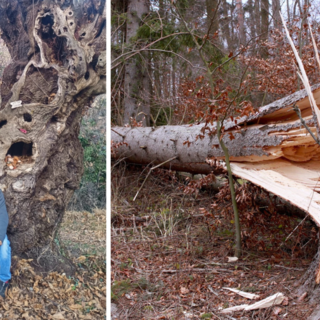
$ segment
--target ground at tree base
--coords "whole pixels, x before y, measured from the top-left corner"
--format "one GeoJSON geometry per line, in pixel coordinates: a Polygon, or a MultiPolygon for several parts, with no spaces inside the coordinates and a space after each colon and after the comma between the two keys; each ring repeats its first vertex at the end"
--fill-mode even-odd
{"type": "Polygon", "coordinates": [[[48,273],[40,273],[41,266],[37,266],[37,262],[13,257],[12,265],[13,277],[5,300],[0,300],[0,319],[12,320],[16,319],[23,320],[64,320],[87,319],[98,320],[106,319],[106,293],[105,244],[105,210],[94,210],[94,213],[82,212],[66,212],[65,216],[55,241],[59,248],[62,255],[67,255],[77,267],[76,274],[72,277],[68,277],[64,274],[53,270],[48,273]],[[31,266],[35,263],[35,268],[31,266]]]}
{"type": "MultiPolygon", "coordinates": [[[[276,214],[266,214],[256,218],[259,223],[252,227],[250,237],[244,240],[244,250],[241,260],[228,264],[228,257],[233,256],[234,231],[230,216],[221,214],[226,204],[222,204],[213,210],[213,216],[206,215],[201,208],[205,208],[209,211],[216,192],[208,187],[197,195],[187,195],[183,193],[183,183],[172,179],[172,175],[160,170],[151,175],[139,193],[136,202],[132,200],[148,173],[148,167],[143,170],[132,167],[127,168],[120,165],[112,170],[112,248],[111,271],[113,319],[293,319],[307,319],[317,306],[309,304],[309,297],[295,295],[299,280],[308,268],[318,248],[316,241],[316,228],[312,221],[306,220],[301,224],[301,217],[276,214]],[[224,289],[225,286],[257,294],[263,299],[280,291],[288,298],[281,305],[255,311],[237,312],[227,315],[220,314],[221,309],[243,304],[253,304],[254,302],[224,289]],[[301,225],[289,236],[299,224],[301,225]]],[[[244,225],[243,231],[249,232],[244,225]]]]}

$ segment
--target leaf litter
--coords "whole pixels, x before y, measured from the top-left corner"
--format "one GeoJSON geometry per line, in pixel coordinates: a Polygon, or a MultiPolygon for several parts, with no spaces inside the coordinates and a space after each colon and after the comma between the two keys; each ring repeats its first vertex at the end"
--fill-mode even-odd
{"type": "Polygon", "coordinates": [[[277,214],[273,211],[259,212],[251,206],[249,200],[248,211],[243,217],[251,221],[249,225],[243,224],[243,255],[239,260],[231,262],[227,257],[232,257],[234,240],[233,223],[226,212],[227,202],[216,201],[213,208],[212,201],[220,197],[227,200],[227,191],[222,195],[206,184],[197,194],[186,194],[182,191],[185,181],[181,182],[175,173],[165,170],[155,170],[141,190],[136,201],[132,200],[149,170],[143,172],[134,166],[126,167],[120,165],[112,170],[112,225],[111,292],[113,310],[112,319],[230,319],[230,315],[221,314],[221,310],[249,303],[247,299],[234,292],[226,291],[225,287],[231,288],[259,296],[261,301],[280,292],[285,297],[280,305],[276,306],[272,303],[265,309],[232,312],[232,319],[306,319],[312,312],[315,306],[309,304],[308,299],[299,302],[295,292],[297,282],[308,268],[317,249],[317,242],[309,241],[314,229],[312,222],[301,224],[296,234],[286,241],[287,237],[298,224],[298,217],[277,214]]]}
{"type": "Polygon", "coordinates": [[[0,319],[7,320],[19,319],[24,320],[65,320],[84,319],[93,320],[106,319],[106,287],[105,258],[105,226],[103,233],[101,225],[105,224],[106,219],[104,210],[95,210],[94,214],[67,212],[61,225],[59,237],[60,242],[78,268],[74,277],[68,277],[64,274],[53,272],[43,274],[34,270],[31,259],[19,259],[13,256],[13,276],[5,301],[0,297],[0,319]],[[75,229],[74,223],[80,221],[83,229],[89,230],[82,238],[78,237],[81,231],[75,229]],[[96,246],[97,253],[92,254],[91,247],[85,249],[84,244],[86,242],[96,246]],[[69,241],[74,243],[72,247],[68,246],[69,241]],[[77,245],[77,252],[73,249],[77,245]]]}

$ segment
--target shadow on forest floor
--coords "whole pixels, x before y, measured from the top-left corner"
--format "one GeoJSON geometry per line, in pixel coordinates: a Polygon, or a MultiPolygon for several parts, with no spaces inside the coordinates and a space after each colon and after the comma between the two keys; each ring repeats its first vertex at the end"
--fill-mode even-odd
{"type": "Polygon", "coordinates": [[[185,181],[179,181],[173,174],[163,170],[154,170],[138,195],[137,200],[133,203],[133,198],[143,182],[148,171],[120,165],[112,170],[112,215],[111,226],[112,248],[111,271],[112,319],[278,319],[306,319],[314,309],[308,302],[308,297],[299,297],[294,294],[298,281],[307,269],[317,249],[317,245],[312,234],[316,234],[313,222],[305,220],[304,224],[299,217],[267,212],[256,218],[258,222],[249,228],[244,226],[242,231],[249,236],[244,237],[244,249],[242,257],[237,262],[229,263],[227,257],[233,257],[234,231],[232,216],[225,214],[225,203],[212,209],[211,204],[217,193],[209,186],[199,192],[197,196],[184,194],[185,181]],[[263,299],[280,291],[287,297],[282,305],[261,310],[234,313],[227,316],[220,313],[223,308],[254,302],[222,288],[229,287],[257,294],[263,299]],[[286,241],[285,240],[300,223],[300,225],[286,241]]]}
{"type": "Polygon", "coordinates": [[[19,260],[13,256],[13,277],[5,300],[0,302],[0,319],[45,320],[49,319],[58,320],[91,319],[95,320],[106,319],[106,299],[105,294],[106,290],[105,283],[106,279],[105,244],[105,225],[106,219],[105,210],[95,210],[92,214],[87,212],[67,212],[61,225],[58,235],[55,240],[62,254],[68,256],[77,266],[77,271],[74,277],[68,277],[64,274],[52,271],[44,276],[31,267],[31,260],[19,260]]]}

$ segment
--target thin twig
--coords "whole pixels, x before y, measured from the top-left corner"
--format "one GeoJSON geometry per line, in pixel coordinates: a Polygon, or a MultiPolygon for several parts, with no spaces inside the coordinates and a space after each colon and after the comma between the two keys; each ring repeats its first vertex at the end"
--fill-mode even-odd
{"type": "Polygon", "coordinates": [[[306,215],[304,218],[295,228],[288,236],[285,240],[285,242],[288,240],[295,231],[305,220],[308,216],[306,215]]]}
{"type": "Polygon", "coordinates": [[[301,111],[299,107],[295,104],[294,103],[293,110],[295,111],[299,118],[301,122],[301,123],[310,134],[316,143],[320,145],[319,139],[315,137],[311,130],[307,125],[301,114],[301,111]]]}
{"type": "Polygon", "coordinates": [[[150,169],[146,177],[136,194],[133,200],[134,201],[135,201],[139,193],[143,187],[148,178],[152,171],[153,170],[177,158],[177,156],[175,156],[151,168],[150,169]]]}
{"type": "Polygon", "coordinates": [[[112,131],[119,135],[123,138],[124,138],[126,137],[115,130],[111,128],[112,131]]]}

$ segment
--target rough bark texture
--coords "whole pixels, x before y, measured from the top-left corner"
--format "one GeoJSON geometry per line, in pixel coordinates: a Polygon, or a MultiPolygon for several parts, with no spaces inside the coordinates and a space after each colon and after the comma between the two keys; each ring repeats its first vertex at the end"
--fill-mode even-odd
{"type": "Polygon", "coordinates": [[[50,241],[63,216],[66,206],[74,191],[78,187],[83,171],[83,152],[78,137],[81,118],[85,108],[94,96],[105,92],[106,59],[105,54],[106,39],[105,30],[105,1],[92,0],[82,1],[81,5],[74,1],[0,0],[0,26],[3,38],[13,59],[4,72],[1,90],[0,131],[0,187],[4,192],[10,219],[8,233],[14,255],[32,251],[41,254],[41,249],[50,241]],[[19,157],[21,162],[12,170],[6,162],[8,154],[19,157]],[[20,100],[22,103],[13,103],[20,100]]]}
{"type": "MultiPolygon", "coordinates": [[[[304,153],[301,159],[299,159],[299,141],[295,141],[293,137],[299,138],[303,133],[300,121],[292,108],[293,104],[297,103],[309,124],[314,129],[311,110],[305,90],[302,90],[261,108],[257,114],[239,119],[235,122],[229,121],[225,124],[226,132],[223,139],[228,147],[231,161],[239,161],[260,162],[264,160],[276,159],[281,157],[298,162],[305,161],[307,143],[317,150],[311,156],[318,156],[319,149],[310,135],[306,136],[303,143],[304,153]],[[227,133],[232,132],[233,138],[227,133]]],[[[199,125],[168,126],[144,128],[114,127],[112,131],[112,140],[116,143],[125,142],[129,145],[123,145],[117,149],[118,157],[126,157],[128,161],[139,163],[149,163],[158,164],[175,157],[177,158],[164,166],[175,170],[183,170],[196,173],[207,173],[213,170],[205,162],[206,158],[214,157],[218,159],[223,159],[224,155],[219,145],[218,139],[214,132],[215,125],[210,127],[213,134],[203,134],[204,123],[199,125]]],[[[319,84],[313,87],[316,101],[320,101],[320,93],[319,84]]]]}

